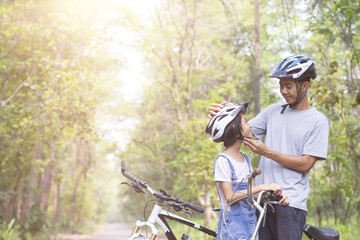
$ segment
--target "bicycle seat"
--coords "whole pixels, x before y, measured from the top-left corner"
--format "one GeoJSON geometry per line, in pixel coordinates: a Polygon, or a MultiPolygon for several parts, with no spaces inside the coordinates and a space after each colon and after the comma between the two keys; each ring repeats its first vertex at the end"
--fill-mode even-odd
{"type": "Polygon", "coordinates": [[[310,239],[323,240],[339,240],[340,235],[339,232],[334,229],[328,228],[317,227],[310,225],[307,224],[304,228],[304,232],[310,239]]]}

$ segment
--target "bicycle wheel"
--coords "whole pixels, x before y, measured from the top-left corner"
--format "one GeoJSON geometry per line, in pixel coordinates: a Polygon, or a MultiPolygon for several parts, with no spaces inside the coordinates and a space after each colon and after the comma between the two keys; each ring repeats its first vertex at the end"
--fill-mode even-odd
{"type": "Polygon", "coordinates": [[[143,235],[139,233],[136,233],[132,235],[129,239],[130,240],[149,240],[149,238],[148,238],[143,235]]]}

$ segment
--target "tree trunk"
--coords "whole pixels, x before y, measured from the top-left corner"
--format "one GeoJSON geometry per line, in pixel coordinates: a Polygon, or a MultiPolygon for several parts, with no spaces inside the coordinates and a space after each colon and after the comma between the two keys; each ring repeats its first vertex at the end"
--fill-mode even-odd
{"type": "Polygon", "coordinates": [[[54,205],[53,220],[53,224],[57,223],[59,219],[60,207],[60,200],[61,192],[60,183],[56,183],[56,185],[54,193],[54,202],[53,207],[54,205]]]}
{"type": "Polygon", "coordinates": [[[317,205],[316,210],[318,218],[318,226],[321,227],[322,220],[321,207],[320,205],[317,205]]]}
{"type": "Polygon", "coordinates": [[[204,224],[206,227],[210,227],[211,221],[211,217],[212,211],[210,197],[210,192],[207,186],[206,185],[206,190],[204,198],[204,206],[205,210],[204,219],[204,224]]]}
{"type": "MultiPolygon", "coordinates": [[[[32,205],[34,201],[34,192],[33,192],[36,182],[36,172],[35,167],[31,166],[30,172],[25,182],[24,193],[22,203],[20,218],[20,223],[23,224],[26,222],[29,217],[32,205]]],[[[43,157],[43,153],[38,142],[34,146],[34,159],[42,159],[43,157]]]]}
{"type": "Polygon", "coordinates": [[[30,213],[33,201],[34,196],[33,191],[33,185],[35,181],[35,171],[33,167],[32,167],[30,171],[30,173],[26,180],[24,190],[24,195],[22,203],[20,222],[22,224],[26,223],[30,213]]]}
{"type": "Polygon", "coordinates": [[[253,90],[254,108],[254,113],[257,114],[260,112],[260,80],[261,76],[260,67],[260,21],[259,4],[259,0],[254,0],[254,6],[255,14],[254,12],[255,28],[255,35],[254,33],[255,39],[255,57],[254,55],[255,62],[253,90]]]}
{"type": "Polygon", "coordinates": [[[53,176],[53,174],[56,162],[55,155],[54,151],[55,151],[54,143],[52,143],[51,146],[50,162],[45,168],[44,175],[42,179],[41,178],[40,188],[41,192],[36,201],[42,210],[46,211],[48,206],[48,202],[53,176]]]}

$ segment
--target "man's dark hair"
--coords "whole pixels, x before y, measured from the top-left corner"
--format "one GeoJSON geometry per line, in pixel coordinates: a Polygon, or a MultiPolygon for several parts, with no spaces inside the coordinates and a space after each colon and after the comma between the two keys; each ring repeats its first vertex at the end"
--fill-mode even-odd
{"type": "Polygon", "coordinates": [[[304,78],[298,79],[294,79],[297,81],[301,84],[302,84],[307,81],[310,83],[310,77],[306,77],[304,78]]]}

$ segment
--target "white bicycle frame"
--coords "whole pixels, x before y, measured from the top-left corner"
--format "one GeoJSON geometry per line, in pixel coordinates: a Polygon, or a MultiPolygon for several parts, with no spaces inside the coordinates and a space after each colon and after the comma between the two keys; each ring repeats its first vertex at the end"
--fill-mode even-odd
{"type": "MultiPolygon", "coordinates": [[[[138,233],[141,227],[151,227],[151,236],[148,240],[155,240],[159,233],[159,229],[155,226],[158,225],[163,230],[168,239],[175,240],[176,238],[174,234],[171,229],[167,223],[166,218],[176,221],[189,226],[205,233],[212,236],[217,237],[215,232],[189,220],[167,211],[163,210],[160,205],[155,204],[151,213],[147,221],[144,222],[140,219],[137,220],[134,228],[129,239],[130,240],[143,235],[138,233]]],[[[147,239],[149,238],[144,238],[147,239]]]]}
{"type": "Polygon", "coordinates": [[[252,203],[259,212],[259,215],[257,221],[256,227],[253,236],[249,239],[251,240],[255,240],[261,224],[267,209],[267,205],[269,205],[265,203],[263,208],[260,205],[260,203],[262,196],[266,191],[261,191],[258,196],[257,201],[252,201],[252,203]]]}

